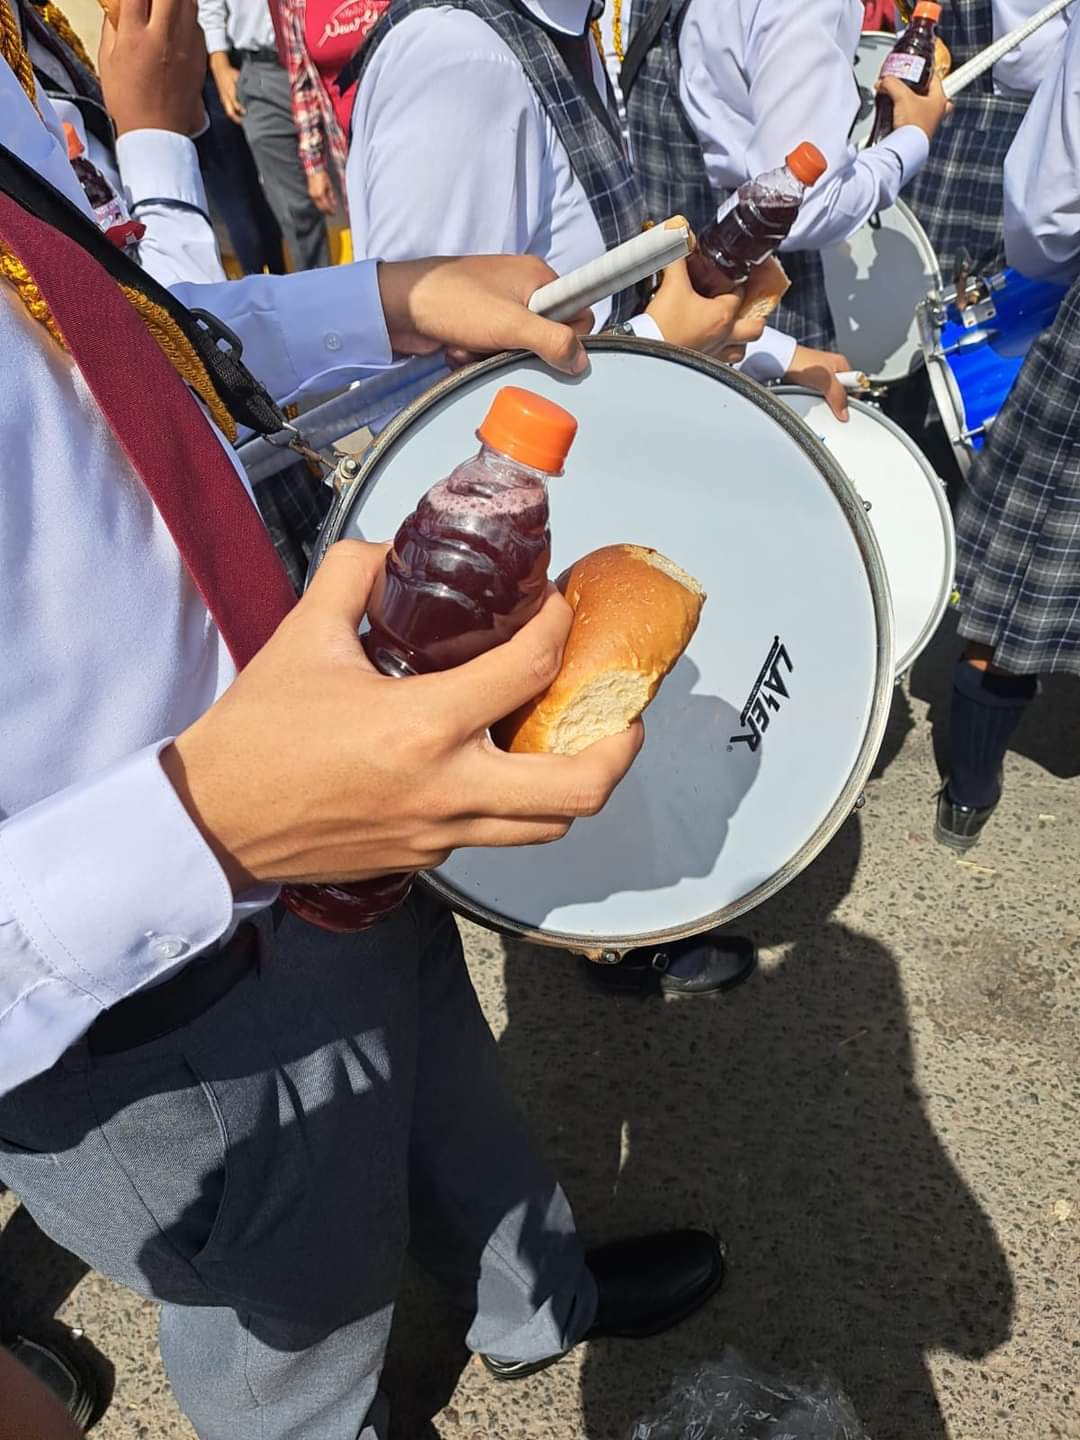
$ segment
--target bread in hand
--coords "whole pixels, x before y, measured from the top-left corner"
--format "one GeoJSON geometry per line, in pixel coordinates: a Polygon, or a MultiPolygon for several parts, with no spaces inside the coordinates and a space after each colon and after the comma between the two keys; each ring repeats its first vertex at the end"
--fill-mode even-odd
{"type": "Polygon", "coordinates": [[[579,560],[557,582],[575,613],[559,673],[548,689],[494,728],[496,742],[513,753],[575,754],[601,739],[625,731],[655,697],[661,683],[680,658],[695,631],[706,595],[700,584],[662,554],[642,546],[623,544],[598,549],[579,560]]]}
{"type": "Polygon", "coordinates": [[[771,314],[792,284],[779,260],[774,254],[759,264],[750,267],[750,272],[744,288],[744,298],[738,314],[738,320],[753,318],[764,320],[771,314]]]}
{"type": "Polygon", "coordinates": [[[935,37],[935,50],[934,73],[939,79],[944,80],[950,72],[952,64],[951,54],[945,42],[939,37],[935,37]]]}

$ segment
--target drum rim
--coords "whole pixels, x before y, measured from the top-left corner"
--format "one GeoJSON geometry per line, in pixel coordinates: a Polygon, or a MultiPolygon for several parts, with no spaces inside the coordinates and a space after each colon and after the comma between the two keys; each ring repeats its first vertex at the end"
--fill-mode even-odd
{"type": "MultiPolygon", "coordinates": [[[[907,433],[888,416],[874,406],[854,397],[849,397],[849,408],[877,422],[902,443],[918,464],[928,482],[942,525],[945,541],[946,567],[944,584],[936,599],[931,615],[907,651],[896,659],[896,678],[899,682],[927,647],[942,622],[955,586],[956,564],[956,532],[945,484],[928,459],[907,433]]],[[[820,393],[803,386],[779,385],[774,388],[776,393],[799,393],[811,395],[824,402],[820,393]]]]}
{"type": "MultiPolygon", "coordinates": [[[[540,929],[505,917],[456,889],[434,872],[424,872],[417,878],[456,913],[499,934],[538,945],[567,950],[596,958],[691,938],[732,921],[770,899],[816,859],[859,804],[883,741],[894,689],[892,606],[882,554],[860,498],[840,465],[796,413],[765,388],[718,361],[696,351],[649,339],[608,334],[583,338],[587,352],[640,353],[703,372],[738,392],[771,417],[811,457],[848,521],[865,567],[874,615],[878,667],[863,740],[848,779],[836,801],[798,851],[763,882],[730,904],[686,924],[632,935],[595,936],[540,929]]],[[[366,450],[355,480],[337,498],[314,548],[307,582],[356,509],[384,456],[417,418],[457,390],[496,370],[537,359],[530,351],[502,352],[450,373],[405,407],[366,450]]]]}

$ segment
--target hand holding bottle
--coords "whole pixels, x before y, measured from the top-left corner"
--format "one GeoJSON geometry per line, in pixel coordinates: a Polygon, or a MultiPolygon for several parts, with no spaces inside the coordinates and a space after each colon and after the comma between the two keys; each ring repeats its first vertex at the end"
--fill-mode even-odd
{"type": "Polygon", "coordinates": [[[942,121],[955,108],[945,93],[941,77],[934,75],[928,94],[922,95],[914,91],[903,80],[886,76],[879,81],[876,90],[892,102],[894,130],[906,125],[913,125],[922,130],[929,140],[933,139],[942,121]]]}
{"type": "Polygon", "coordinates": [[[765,323],[759,319],[738,320],[738,313],[744,299],[742,286],[731,283],[728,293],[709,298],[698,293],[692,285],[686,261],[677,261],[665,269],[660,286],[645,312],[654,319],[665,341],[728,360],[739,360],[746,344],[760,337],[765,323]]]}

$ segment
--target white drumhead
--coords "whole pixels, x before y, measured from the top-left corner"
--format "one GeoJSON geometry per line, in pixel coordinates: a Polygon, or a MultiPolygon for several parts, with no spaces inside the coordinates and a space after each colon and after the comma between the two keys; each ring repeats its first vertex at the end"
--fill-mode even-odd
{"type": "Polygon", "coordinates": [[[881,212],[877,229],[868,223],[843,243],[821,251],[827,295],[836,328],[838,349],[848,356],[853,366],[880,382],[892,382],[903,378],[916,368],[922,356],[915,309],[931,291],[940,290],[941,278],[932,247],[923,228],[901,200],[894,205],[881,212]]]}
{"type": "Polygon", "coordinates": [[[896,675],[904,674],[933,637],[947,607],[955,574],[955,533],[943,485],[923,455],[901,429],[875,409],[856,400],[850,404],[850,420],[845,424],[836,419],[820,394],[806,390],[778,387],[777,391],[832,452],[869,508],[867,512],[882,552],[893,605],[896,675]]]}
{"type": "Polygon", "coordinates": [[[897,42],[898,36],[892,33],[868,31],[860,35],[854,63],[855,78],[859,93],[860,105],[859,111],[849,133],[850,142],[858,150],[868,141],[873,128],[875,109],[875,88],[883,63],[897,42]]]}
{"type": "Polygon", "coordinates": [[[497,389],[508,383],[528,386],[571,409],[581,426],[564,476],[551,482],[553,575],[593,548],[622,541],[656,547],[699,578],[709,594],[698,633],[646,716],[647,742],[637,762],[601,816],[580,822],[556,845],[524,850],[459,850],[431,880],[455,906],[486,924],[578,950],[622,949],[700,930],[740,913],[778,889],[817,853],[850,811],[870,769],[883,731],[892,676],[888,598],[879,554],[855,493],[808,432],[772,395],[712,361],[671,347],[605,336],[589,342],[591,369],[579,380],[556,375],[528,357],[504,356],[459,373],[405,411],[371,448],[359,481],[332,519],[325,537],[389,538],[427,487],[476,449],[475,431],[497,389]]]}

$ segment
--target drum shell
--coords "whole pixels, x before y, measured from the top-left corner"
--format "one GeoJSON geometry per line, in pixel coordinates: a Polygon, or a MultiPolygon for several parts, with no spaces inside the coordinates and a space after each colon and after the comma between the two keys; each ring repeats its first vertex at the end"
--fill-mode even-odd
{"type": "MultiPolygon", "coordinates": [[[[557,927],[499,909],[498,898],[486,900],[465,892],[443,872],[426,877],[426,883],[457,910],[492,929],[542,943],[596,955],[618,953],[637,946],[662,943],[701,932],[734,918],[775,893],[814,858],[854,807],[869,774],[884,730],[892,682],[892,638],[888,594],[880,553],[859,501],[841,470],[804,425],[787,408],[760,387],[706,357],[672,347],[621,337],[603,336],[585,342],[593,363],[591,371],[602,379],[612,366],[634,365],[634,374],[648,361],[665,363],[661,376],[680,395],[683,385],[712,393],[711,381],[719,381],[728,394],[717,397],[717,408],[741,406],[748,400],[758,414],[755,424],[769,422],[767,432],[802,458],[798,463],[812,467],[843,524],[845,534],[861,558],[868,599],[867,625],[876,668],[867,690],[865,721],[852,767],[818,824],[775,866],[740,893],[717,896],[718,903],[702,906],[699,913],[672,916],[670,905],[662,923],[615,924],[584,929],[561,923],[557,927]]],[[[430,441],[416,441],[429,425],[437,435],[453,407],[473,393],[480,398],[497,382],[533,385],[573,411],[586,386],[600,382],[588,376],[584,381],[554,375],[528,356],[499,356],[452,375],[407,408],[381,435],[366,457],[356,483],[339,498],[316,551],[316,565],[330,543],[348,534],[369,534],[358,522],[366,511],[377,512],[378,487],[401,461],[404,444],[412,443],[411,456],[430,441]]],[[[617,411],[608,431],[608,442],[618,455],[618,468],[633,468],[639,451],[657,454],[657,430],[672,422],[661,401],[657,409],[628,402],[617,411]]],[[[558,506],[566,503],[562,487],[585,483],[572,453],[567,479],[552,482],[554,559],[555,570],[593,545],[626,539],[649,544],[653,522],[631,533],[619,511],[622,492],[616,492],[607,531],[591,533],[575,552],[559,554],[559,544],[568,544],[558,506]]],[[[639,506],[646,498],[649,515],[669,519],[675,503],[671,491],[677,469],[670,475],[657,474],[651,494],[641,485],[626,488],[625,495],[639,506]]],[[[427,459],[422,470],[402,481],[412,487],[392,519],[380,518],[370,538],[384,538],[426,487],[438,477],[427,459]]],[[[660,546],[681,564],[687,535],[699,546],[703,543],[703,519],[686,517],[660,546]]],[[[676,710],[677,672],[665,686],[647,721],[647,733],[654,738],[651,752],[647,744],[645,755],[660,753],[658,717],[667,695],[669,712],[676,710]]],[[[684,663],[694,663],[694,646],[724,614],[722,595],[715,595],[712,608],[684,663]]],[[[711,460],[707,448],[696,455],[700,463],[725,465],[723,424],[711,440],[717,456],[711,460]]],[[[453,453],[439,453],[439,462],[447,471],[467,452],[467,438],[454,438],[453,453]]],[[[650,784],[641,758],[615,797],[617,801],[626,789],[650,784]]],[[[640,908],[661,910],[666,891],[661,887],[648,887],[640,908]]],[[[702,426],[717,424],[697,406],[690,418],[700,438],[702,426]]],[[[546,853],[559,847],[544,847],[542,851],[527,851],[532,866],[542,865],[546,853]]],[[[760,585],[767,586],[770,555],[761,554],[760,585]]],[[[587,429],[601,440],[598,430],[583,423],[575,449],[581,463],[581,444],[587,429]]],[[[693,787],[707,802],[709,777],[704,777],[705,785],[693,787]]],[[[843,656],[836,656],[838,683],[843,684],[843,656]]],[[[607,842],[617,851],[623,837],[609,835],[607,842]]],[[[652,397],[651,371],[644,376],[645,391],[652,397]]],[[[753,593],[745,598],[748,613],[756,609],[753,593]]],[[[578,822],[569,839],[579,833],[588,822],[578,822]]],[[[746,471],[747,484],[754,478],[752,461],[746,471]]],[[[708,698],[689,695],[689,704],[708,698]]],[[[483,852],[458,852],[467,858],[483,852]]],[[[636,857],[627,851],[631,868],[636,857]]],[[[661,469],[653,458],[653,472],[661,469]]],[[[793,544],[792,533],[784,541],[793,544]]]]}

